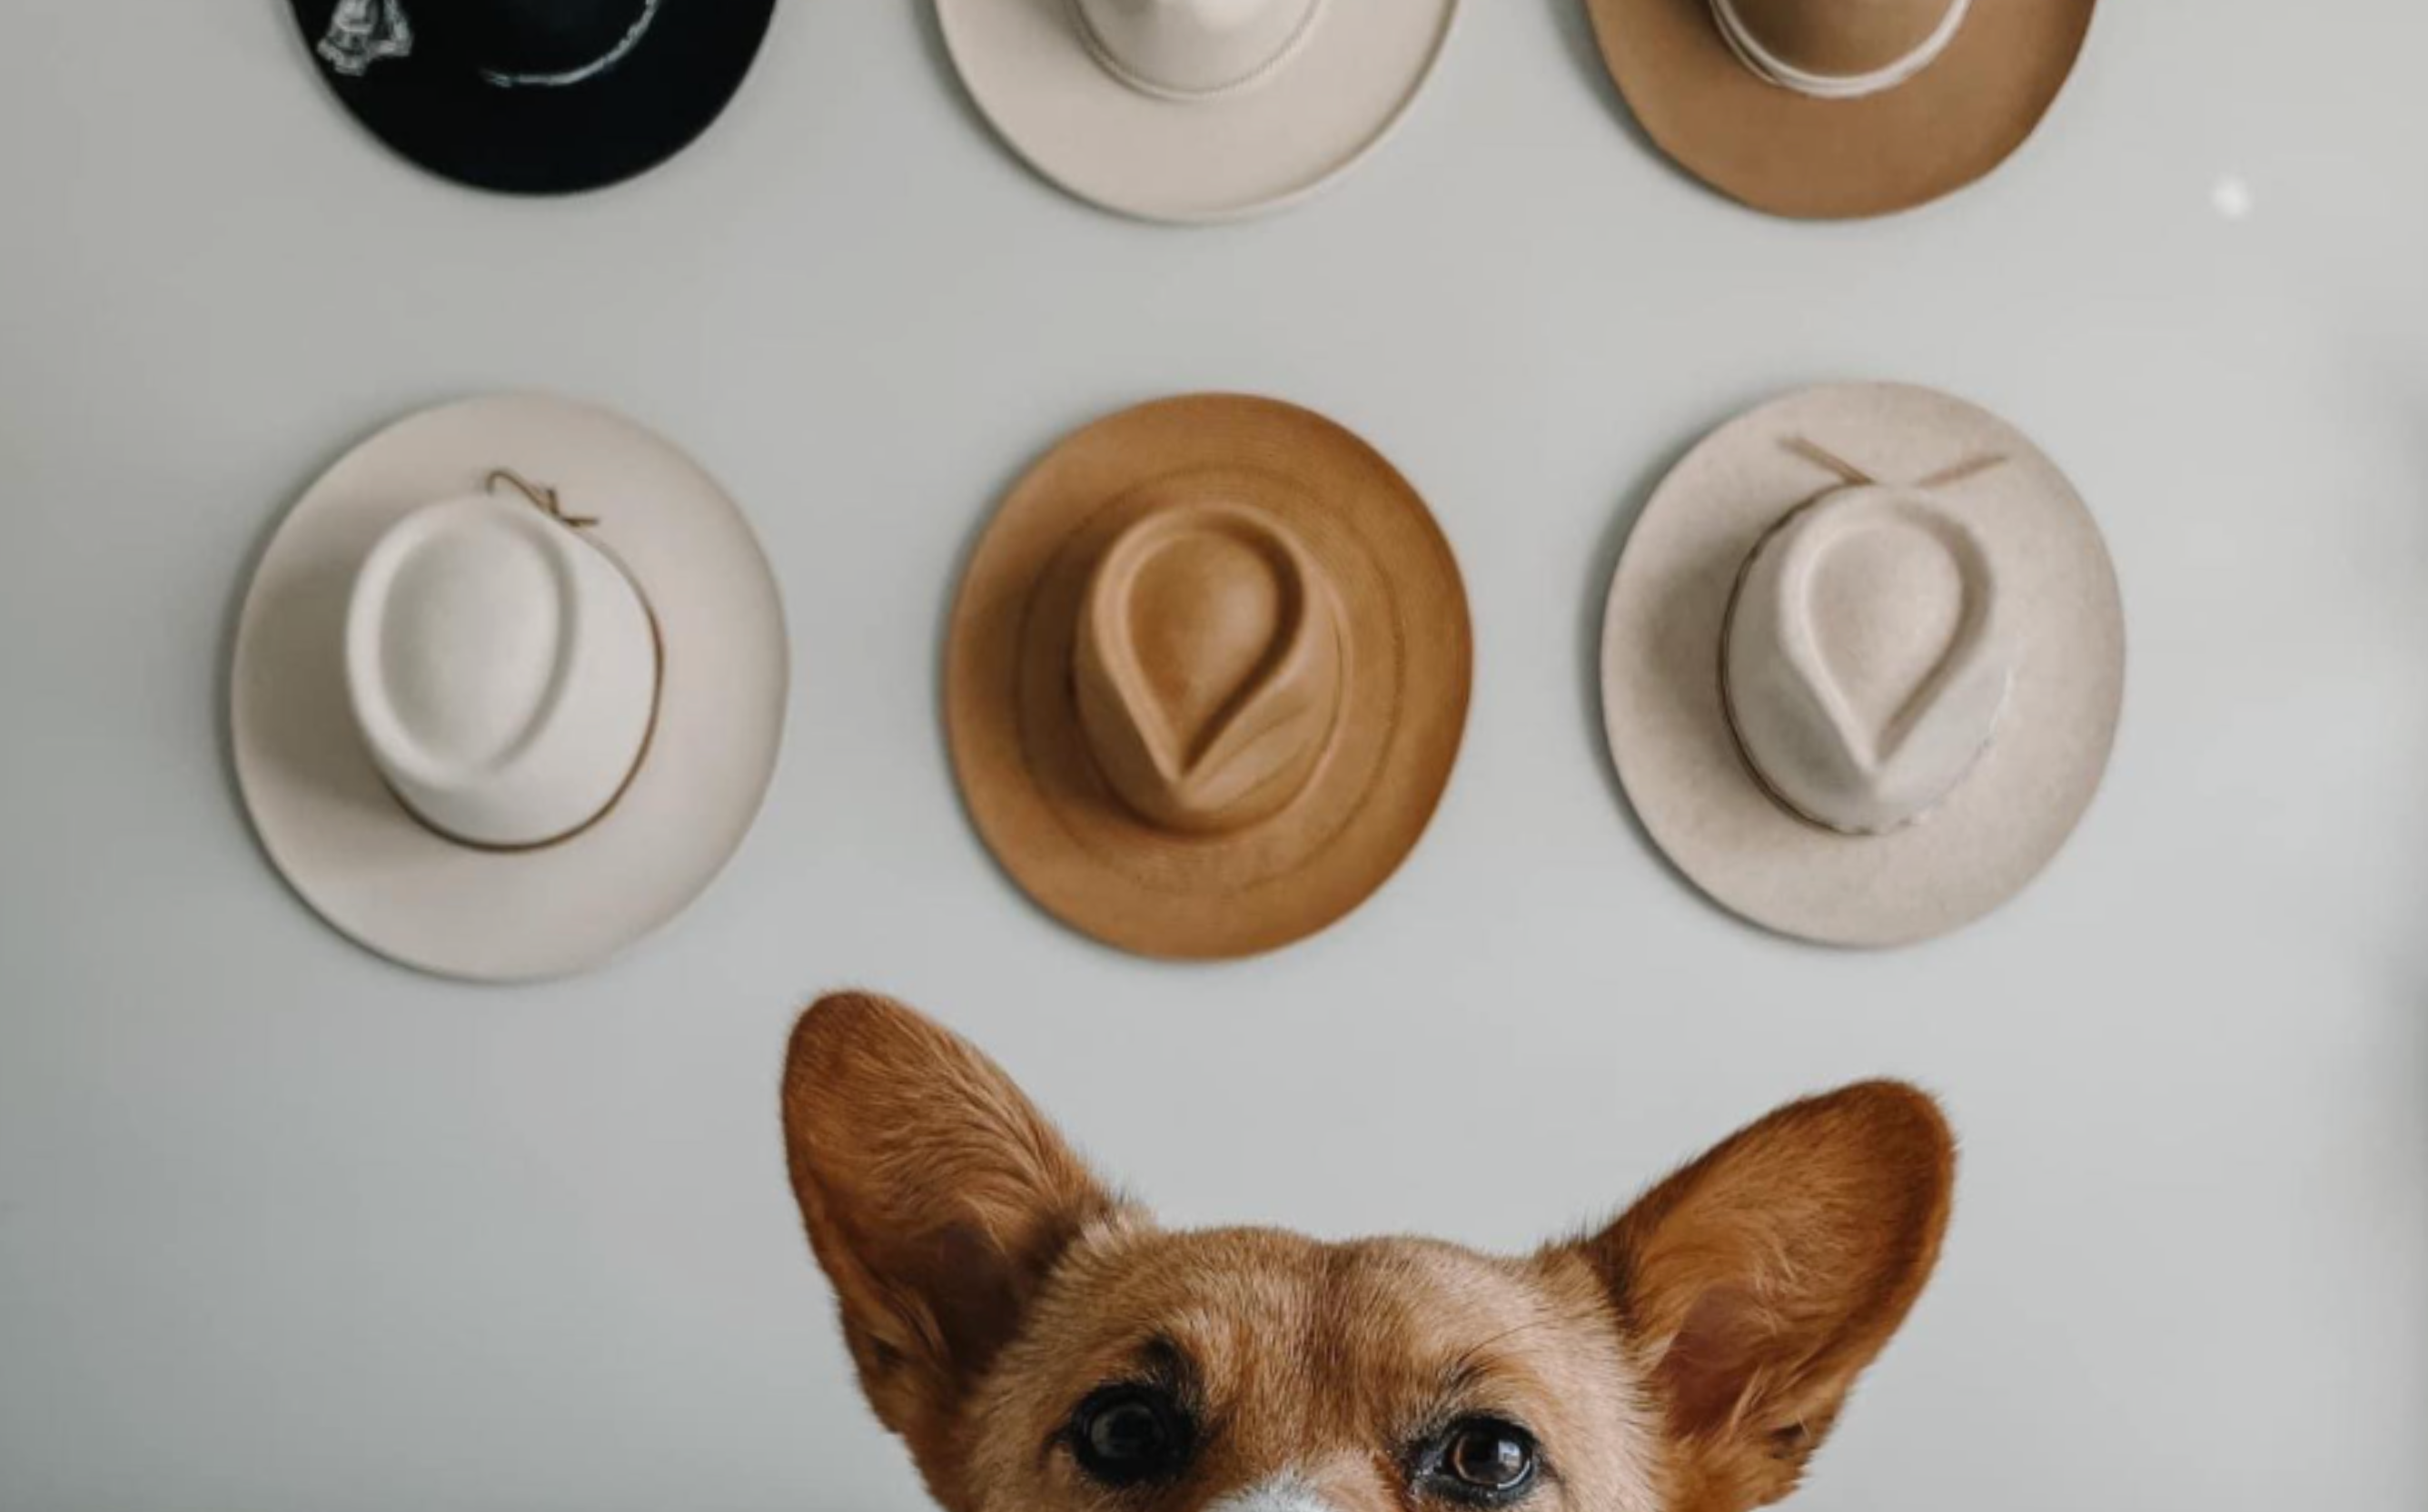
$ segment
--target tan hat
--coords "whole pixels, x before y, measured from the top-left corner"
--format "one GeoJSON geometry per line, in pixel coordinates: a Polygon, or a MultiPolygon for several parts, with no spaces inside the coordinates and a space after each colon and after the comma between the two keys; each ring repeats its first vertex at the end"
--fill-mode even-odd
{"type": "Polygon", "coordinates": [[[2089,28],[2096,0],[1587,0],[1609,69],[1648,134],[1687,171],[1751,207],[1797,219],[1843,219],[1885,214],[1916,206],[1967,186],[1993,170],[2026,140],[2068,78],[2089,28]]]}
{"type": "Polygon", "coordinates": [[[476,399],[413,415],[363,443],[311,486],[282,524],[254,575],[239,622],[232,683],[232,733],[238,785],[267,853],[299,894],[338,930],[385,957],[437,974],[500,983],[560,976],[591,967],[671,918],[701,892],[743,840],[766,791],[778,756],[787,698],[788,656],[778,588],[747,522],[710,477],[665,442],[612,414],[556,398],[526,394],[476,399]]]}
{"type": "Polygon", "coordinates": [[[1360,163],[1392,133],[1429,79],[1452,32],[1459,0],[936,0],[942,34],[970,95],[1008,144],[1044,177],[1080,198],[1122,214],[1159,221],[1198,222],[1236,219],[1296,203],[1360,163]]]}
{"type": "Polygon", "coordinates": [[[2117,581],[2098,528],[2065,478],[2026,438],[1994,416],[1952,397],[1908,385],[1844,384],[1794,393],[1730,422],[1699,445],[1660,485],[1631,535],[1610,592],[1602,655],[1605,725],[1621,778],[1649,832],[1690,879],[1732,911],[1781,933],[1835,945],[1883,946],[1917,941],[1964,925],[2010,898],[2051,860],[2087,808],[2104,772],[2121,714],[2125,639],[2117,581]]]}
{"type": "Polygon", "coordinates": [[[1350,912],[1387,879],[1417,842],[1446,787],[1463,733],[1472,669],[1465,591],[1450,547],[1421,498],[1382,456],[1332,421],[1284,402],[1206,395],[1147,404],[1101,420],[1061,442],[1013,488],[976,551],[954,611],[945,679],[947,729],[960,782],[976,824],[1001,863],[1045,909],[1097,939],[1148,955],[1213,959],[1269,951],[1317,932],[1350,912]]]}

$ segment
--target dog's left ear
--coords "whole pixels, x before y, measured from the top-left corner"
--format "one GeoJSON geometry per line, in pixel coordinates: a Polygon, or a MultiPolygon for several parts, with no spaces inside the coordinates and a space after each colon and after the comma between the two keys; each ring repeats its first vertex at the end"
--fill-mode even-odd
{"type": "Polygon", "coordinates": [[[793,1036],[781,1094],[791,1177],[815,1254],[835,1287],[845,1334],[866,1394],[881,1421],[904,1438],[940,1497],[958,1475],[954,1429],[970,1392],[1018,1329],[1030,1302],[1062,1253],[1089,1225],[1113,1217],[1120,1207],[1008,1076],[968,1043],[906,1007],[870,995],[829,996],[804,1014],[793,1036]]]}
{"type": "Polygon", "coordinates": [[[1788,1107],[1741,1132],[1649,1194],[1617,1224],[1583,1246],[1664,1394],[1680,1512],[1745,1512],[1786,1496],[1835,1421],[1859,1374],[1873,1361],[1906,1317],[1934,1269],[1952,1206],[1956,1148],[1937,1104],[1909,1085],[1871,1082],[1788,1107]]]}

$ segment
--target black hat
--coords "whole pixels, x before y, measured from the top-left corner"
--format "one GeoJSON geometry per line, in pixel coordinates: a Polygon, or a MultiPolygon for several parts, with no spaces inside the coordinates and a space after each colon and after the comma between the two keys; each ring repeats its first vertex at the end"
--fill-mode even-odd
{"type": "Polygon", "coordinates": [[[291,0],[295,12],[323,73],[345,106],[395,151],[434,172],[480,187],[526,194],[569,193],[602,187],[645,172],[692,142],[723,109],[748,73],[776,0],[291,0]]]}

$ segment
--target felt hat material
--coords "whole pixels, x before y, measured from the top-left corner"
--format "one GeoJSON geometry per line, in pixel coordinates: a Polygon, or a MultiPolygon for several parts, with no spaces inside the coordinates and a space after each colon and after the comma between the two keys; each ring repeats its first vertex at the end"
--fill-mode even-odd
{"type": "Polygon", "coordinates": [[[2062,90],[2088,33],[2096,0],[1586,0],[1612,75],[1650,138],[1688,171],[1751,207],[1790,218],[1842,219],[1887,214],[1921,205],[1977,181],[2017,151],[2062,90]]]}
{"type": "Polygon", "coordinates": [[[1205,395],[1144,405],[1091,425],[1060,443],[1010,491],[975,553],[955,608],[946,667],[946,715],[955,765],[971,814],[993,853],[1042,906],[1085,933],[1132,951],[1181,959],[1238,956],[1275,949],[1330,925],[1379,888],[1417,843],[1447,784],[1463,732],[1472,668],[1465,591],[1449,546],[1420,497],[1379,454],[1332,421],[1273,399],[1205,395]]]}
{"type": "MultiPolygon", "coordinates": [[[[348,456],[301,501],[261,563],[238,637],[233,721],[238,777],[268,853],[317,910],[374,951],[440,973],[512,981],[582,969],[681,910],[739,844],[770,780],[783,721],[786,648],[773,579],[740,512],[693,463],[626,420],[528,395],[471,401],[407,419],[348,456]]],[[[1456,562],[1423,500],[1381,455],[1324,417],[1269,399],[1208,394],[1138,406],[1067,437],[1004,500],[963,579],[946,658],[947,735],[971,817],[1005,869],[1048,911],[1107,943],[1153,956],[1220,958],[1272,950],[1328,926],[1383,886],[1419,840],[1455,765],[1471,684],[1471,632],[1456,562]]],[[[2095,525],[2057,468],[2003,421],[1943,394],[1850,383],[1789,396],[1723,427],[1674,471],[1640,519],[1611,589],[1603,652],[1605,715],[1618,771],[1651,836],[1716,900],[1781,933],[1853,946],[1902,943],[1960,926],[2015,892],[2053,856],[2095,791],[2121,710],[2124,637],[2114,578],[2095,525]]],[[[1214,221],[1291,203],[1362,159],[1402,119],[1448,44],[1459,0],[935,0],[944,42],[980,110],[1038,171],[1087,201],[1148,219],[1214,221]]],[[[1977,179],[2019,146],[2055,99],[2083,42],[2096,0],[1587,0],[1611,70],[1651,137],[1688,169],[1751,205],[1794,217],[1869,216],[1917,204],[1977,179]]],[[[463,183],[522,193],[578,191],[641,172],[691,141],[732,98],[760,46],[775,0],[291,0],[307,42],[344,104],[402,154],[463,183]]]]}
{"type": "Polygon", "coordinates": [[[772,17],[775,0],[290,0],[304,38],[321,72],[346,108],[401,155],[435,173],[478,187],[521,194],[558,194],[597,188],[644,173],[689,145],[723,112],[747,73],[772,17]]]}
{"type": "Polygon", "coordinates": [[[1969,403],[1922,388],[1857,382],[1806,390],[1764,405],[1708,436],[1658,487],[1629,538],[1608,598],[1602,655],[1605,725],[1622,783],[1651,837],[1689,878],[1726,907],[1780,933],[1843,946],[1912,943],[1967,924],[2013,896],[2053,858],[2087,808],[2104,772],[2121,714],[2125,645],[2118,582],[2094,520],[2058,467],[2014,428],[1969,403]]]}
{"type": "Polygon", "coordinates": [[[638,587],[536,490],[527,499],[486,493],[432,504],[403,518],[380,540],[356,576],[347,612],[345,658],[351,707],[369,753],[392,792],[430,827],[469,844],[517,850],[558,842],[602,817],[636,774],[650,742],[663,679],[663,658],[653,620],[638,587]]]}
{"type": "Polygon", "coordinates": [[[969,93],[1007,143],[1042,176],[1081,199],[1133,218],[1179,222],[1223,220],[1284,207],[1306,197],[1361,161],[1395,129],[1432,73],[1452,28],[1459,0],[936,0],[944,40],[969,93]]]}
{"type": "Polygon", "coordinates": [[[703,890],[744,839],[773,775],[784,722],[789,661],[778,589],[747,523],[712,479],[664,441],[607,412],[540,395],[479,398],[410,416],[358,447],[308,489],[275,534],[248,590],[236,642],[231,718],[238,782],[267,854],[302,897],[341,933],[396,962],[442,975],[500,983],[561,976],[590,968],[675,916],[703,890]]]}
{"type": "Polygon", "coordinates": [[[1815,823],[1850,835],[1887,834],[1920,821],[1956,788],[1988,749],[2010,696],[2023,651],[1999,577],[1977,532],[1933,490],[1855,484],[1831,493],[1789,514],[1749,556],[1731,596],[1724,635],[1722,694],[1732,733],[1752,772],[1780,804],[1815,823]]]}

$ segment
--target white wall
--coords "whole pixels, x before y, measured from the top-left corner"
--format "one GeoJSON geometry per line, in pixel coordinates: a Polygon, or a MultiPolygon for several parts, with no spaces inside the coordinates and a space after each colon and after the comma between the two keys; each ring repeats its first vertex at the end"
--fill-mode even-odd
{"type": "Polygon", "coordinates": [[[1401,140],[1335,195],[1281,220],[1206,234],[1146,230],[1069,204],[1014,166],[952,89],[924,5],[788,0],[753,84],[703,147],[657,178],[575,203],[506,203],[400,168],[344,119],[307,66],[284,1],[10,0],[0,73],[0,1506],[15,1509],[920,1508],[913,1479],[858,1404],[783,1183],[772,1089],[791,1014],[823,985],[870,983],[921,1002],[988,1043],[1105,1162],[1184,1220],[1266,1219],[1333,1233],[1411,1227],[1510,1247],[1614,1207],[1664,1165],[1787,1096],[1873,1072],[1918,1076],[1946,1094],[1970,1150],[1947,1266],[1800,1503],[1815,1512],[2385,1509],[2428,1506],[2428,11],[2398,0],[2112,0],[2047,131],[1986,187],[1889,223],[1798,228],[1740,212],[1672,173],[1636,138],[1594,62],[1576,0],[1477,0],[1435,92],[1401,140]],[[247,564],[299,488],[356,437],[425,401],[514,384],[563,387],[630,410],[693,447],[751,508],[784,580],[798,648],[794,736],[763,825],[704,904],[611,971],[543,991],[470,991],[399,973],[345,945],[281,889],[232,798],[221,729],[226,638],[247,564]],[[935,717],[938,632],[961,553],[1007,480],[1063,430],[1128,400],[1200,386],[1266,390],[1328,410],[1384,447],[1429,495],[1462,555],[1481,634],[1477,696],[1464,760],[1434,831],[1394,885],[1331,935],[1254,965],[1178,970],[1119,958],[1048,923],[994,870],[959,811],[935,717]],[[1649,852],[1616,796],[1590,697],[1593,630],[1616,546],[1653,478],[1710,424],[1784,385],[1863,374],[1941,383],[2004,412],[2069,468],[2110,532],[2135,632],[2127,723],[2108,787],[2072,849],[2019,903],[1960,937],[1899,955],[1829,954],[1757,935],[1698,902],[1649,852]],[[2227,175],[2248,185],[2246,219],[2212,204],[2227,175]]]}

